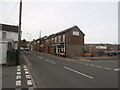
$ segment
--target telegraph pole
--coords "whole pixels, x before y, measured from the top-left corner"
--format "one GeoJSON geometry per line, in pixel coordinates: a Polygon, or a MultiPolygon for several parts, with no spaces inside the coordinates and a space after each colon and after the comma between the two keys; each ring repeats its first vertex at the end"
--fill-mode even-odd
{"type": "Polygon", "coordinates": [[[20,47],[21,35],[21,22],[22,10],[22,0],[20,0],[19,15],[19,20],[18,33],[18,61],[17,65],[19,63],[19,59],[20,51],[20,47]]]}

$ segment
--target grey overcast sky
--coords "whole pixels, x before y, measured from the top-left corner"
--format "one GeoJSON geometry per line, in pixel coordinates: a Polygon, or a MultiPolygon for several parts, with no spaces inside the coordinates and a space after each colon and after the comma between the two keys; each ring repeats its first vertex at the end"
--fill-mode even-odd
{"type": "MultiPolygon", "coordinates": [[[[46,1],[38,0],[33,0],[27,1],[29,0],[23,0],[22,15],[22,39],[30,40],[39,38],[39,33],[41,30],[41,35],[43,36],[52,34],[63,30],[73,26],[73,25],[77,25],[85,35],[85,43],[109,43],[113,44],[118,43],[118,0],[84,0],[86,1],[80,0],[72,1],[74,0],[66,1],[64,0],[60,1],[58,0],[58,2],[54,0],[50,1],[44,0],[46,1]]],[[[13,0],[13,2],[10,0],[1,0],[0,3],[0,9],[2,12],[2,14],[0,14],[0,23],[8,24],[13,25],[18,25],[19,7],[19,0],[13,0]]]]}

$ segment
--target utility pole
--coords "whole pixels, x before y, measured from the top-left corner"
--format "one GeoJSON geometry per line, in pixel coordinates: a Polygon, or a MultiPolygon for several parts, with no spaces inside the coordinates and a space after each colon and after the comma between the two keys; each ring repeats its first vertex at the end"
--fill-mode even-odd
{"type": "Polygon", "coordinates": [[[17,65],[19,63],[19,59],[20,51],[20,47],[21,35],[21,22],[22,10],[22,0],[20,0],[19,15],[19,20],[18,33],[18,61],[17,65]]]}

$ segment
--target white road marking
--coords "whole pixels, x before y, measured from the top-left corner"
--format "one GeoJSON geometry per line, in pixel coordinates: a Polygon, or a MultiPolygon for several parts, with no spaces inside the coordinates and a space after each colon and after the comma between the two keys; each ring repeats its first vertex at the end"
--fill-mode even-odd
{"type": "Polygon", "coordinates": [[[96,65],[96,67],[100,68],[104,68],[103,67],[96,65]]]}
{"type": "Polygon", "coordinates": [[[19,76],[16,76],[16,79],[21,79],[21,78],[20,74],[19,76]]]}
{"type": "Polygon", "coordinates": [[[113,70],[118,71],[120,70],[120,68],[118,68],[113,70]]]}
{"type": "Polygon", "coordinates": [[[27,85],[32,85],[32,80],[27,80],[27,85]]]}
{"type": "Polygon", "coordinates": [[[26,68],[27,68],[25,64],[23,67],[26,68]]]}
{"type": "Polygon", "coordinates": [[[111,68],[105,67],[104,68],[104,69],[113,70],[111,68]]]}
{"type": "Polygon", "coordinates": [[[72,61],[70,59],[66,59],[68,61],[72,61]]]}
{"type": "Polygon", "coordinates": [[[22,72],[17,72],[17,75],[20,75],[21,73],[22,72]]]}
{"type": "Polygon", "coordinates": [[[41,59],[45,59],[43,57],[39,56],[37,56],[41,59]]]}
{"type": "Polygon", "coordinates": [[[64,68],[65,68],[78,74],[82,75],[91,79],[95,79],[94,78],[90,76],[83,73],[77,71],[68,67],[64,66],[64,68]]]}
{"type": "Polygon", "coordinates": [[[25,74],[29,74],[29,72],[27,71],[25,71],[25,74]]]}
{"type": "Polygon", "coordinates": [[[28,71],[28,69],[24,69],[24,71],[28,71]]]}
{"type": "Polygon", "coordinates": [[[20,68],[20,65],[18,65],[17,68],[20,68]]]}
{"type": "Polygon", "coordinates": [[[21,86],[21,81],[19,80],[20,81],[16,81],[16,86],[21,86]]]}
{"type": "Polygon", "coordinates": [[[55,62],[51,61],[49,61],[53,64],[57,64],[55,62]]]}
{"type": "Polygon", "coordinates": [[[23,56],[25,60],[28,65],[32,65],[28,58],[22,53],[21,53],[23,56]]]}
{"type": "Polygon", "coordinates": [[[46,58],[45,60],[49,62],[48,58],[47,60],[46,58]]]}
{"type": "Polygon", "coordinates": [[[31,78],[30,75],[26,75],[26,79],[30,79],[31,78]]]}
{"type": "Polygon", "coordinates": [[[96,65],[90,64],[90,66],[94,66],[96,65]]]}
{"type": "Polygon", "coordinates": [[[45,59],[46,61],[52,63],[52,64],[56,64],[56,63],[47,59],[45,59]]]}
{"type": "Polygon", "coordinates": [[[21,71],[21,69],[17,69],[17,73],[19,71],[21,71]]]}

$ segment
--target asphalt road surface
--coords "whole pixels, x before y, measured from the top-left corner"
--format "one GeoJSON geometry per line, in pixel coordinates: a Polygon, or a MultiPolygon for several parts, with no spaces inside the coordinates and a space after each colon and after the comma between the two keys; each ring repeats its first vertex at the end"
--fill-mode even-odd
{"type": "Polygon", "coordinates": [[[22,55],[23,54],[25,58],[26,66],[29,67],[30,70],[33,78],[34,80],[35,85],[36,83],[37,88],[118,88],[118,65],[117,60],[111,61],[81,61],[68,59],[66,60],[61,59],[52,57],[46,54],[41,53],[32,51],[22,51],[22,55]]]}

